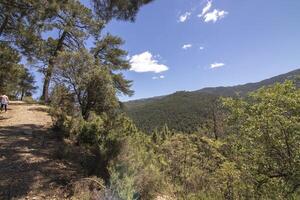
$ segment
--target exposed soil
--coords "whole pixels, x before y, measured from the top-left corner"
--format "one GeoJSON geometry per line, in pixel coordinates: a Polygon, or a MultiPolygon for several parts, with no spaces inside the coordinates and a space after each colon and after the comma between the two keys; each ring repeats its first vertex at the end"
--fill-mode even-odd
{"type": "Polygon", "coordinates": [[[79,165],[67,160],[56,158],[55,154],[62,142],[58,140],[56,135],[51,130],[51,118],[47,112],[47,106],[25,104],[21,102],[12,102],[7,113],[0,113],[0,199],[68,199],[70,183],[81,178],[83,176],[78,172],[82,171],[79,165]]]}

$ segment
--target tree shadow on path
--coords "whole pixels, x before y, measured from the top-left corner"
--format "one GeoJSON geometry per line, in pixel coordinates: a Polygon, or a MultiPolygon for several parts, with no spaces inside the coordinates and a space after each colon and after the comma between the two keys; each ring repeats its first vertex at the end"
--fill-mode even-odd
{"type": "Polygon", "coordinates": [[[43,194],[40,198],[52,197],[50,196],[55,193],[58,194],[63,192],[57,190],[63,190],[68,183],[78,178],[78,166],[68,161],[58,159],[54,157],[55,152],[62,143],[53,132],[43,127],[32,124],[24,124],[24,125],[4,127],[0,127],[0,199],[17,199],[43,194]]]}

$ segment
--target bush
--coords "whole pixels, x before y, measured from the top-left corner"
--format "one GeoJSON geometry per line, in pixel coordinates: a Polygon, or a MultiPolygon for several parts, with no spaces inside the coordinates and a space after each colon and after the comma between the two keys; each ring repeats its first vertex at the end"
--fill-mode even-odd
{"type": "Polygon", "coordinates": [[[37,103],[36,99],[35,101],[31,96],[27,96],[23,98],[23,101],[28,104],[33,104],[37,103]]]}

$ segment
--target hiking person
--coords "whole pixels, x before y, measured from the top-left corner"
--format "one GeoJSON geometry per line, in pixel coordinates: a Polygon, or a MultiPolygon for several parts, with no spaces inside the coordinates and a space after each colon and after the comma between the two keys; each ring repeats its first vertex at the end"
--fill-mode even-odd
{"type": "Polygon", "coordinates": [[[4,95],[2,95],[1,98],[1,110],[2,112],[4,107],[5,112],[7,112],[7,108],[9,103],[9,99],[8,96],[4,95]]]}

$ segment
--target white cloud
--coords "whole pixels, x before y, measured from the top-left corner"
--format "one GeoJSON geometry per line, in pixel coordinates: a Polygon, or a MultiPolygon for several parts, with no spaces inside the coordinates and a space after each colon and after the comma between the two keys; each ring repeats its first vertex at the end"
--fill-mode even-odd
{"type": "Polygon", "coordinates": [[[213,1],[209,0],[205,6],[202,10],[202,13],[198,15],[199,18],[203,18],[204,22],[210,22],[210,21],[214,22],[214,23],[220,19],[224,18],[228,13],[227,11],[215,9],[213,11],[209,12],[212,7],[212,2],[213,1]]]}
{"type": "Polygon", "coordinates": [[[187,49],[192,47],[192,44],[186,44],[182,46],[182,49],[186,50],[187,49]]]}
{"type": "Polygon", "coordinates": [[[166,77],[163,75],[159,75],[161,76],[153,76],[152,79],[155,80],[160,79],[164,79],[166,77]]]}
{"type": "Polygon", "coordinates": [[[158,73],[169,70],[168,69],[168,67],[166,65],[160,64],[158,62],[149,51],[146,51],[146,52],[132,56],[130,60],[131,68],[130,70],[132,71],[139,72],[153,72],[158,73]]]}
{"type": "Polygon", "coordinates": [[[203,16],[204,21],[207,22],[213,21],[214,23],[218,20],[223,18],[229,13],[223,10],[220,10],[214,9],[214,11],[207,13],[203,16]]]}
{"type": "Polygon", "coordinates": [[[225,66],[225,64],[223,63],[214,63],[210,65],[210,68],[214,69],[212,68],[217,68],[225,66]]]}
{"type": "Polygon", "coordinates": [[[189,12],[187,12],[185,13],[179,17],[178,23],[179,22],[186,22],[184,21],[188,20],[189,16],[190,18],[191,13],[189,12]]]}
{"type": "Polygon", "coordinates": [[[198,48],[201,50],[204,50],[204,47],[202,46],[198,48]]]}
{"type": "Polygon", "coordinates": [[[198,15],[198,17],[202,17],[203,16],[209,11],[212,6],[212,1],[208,1],[206,5],[202,10],[202,13],[198,15]]]}

